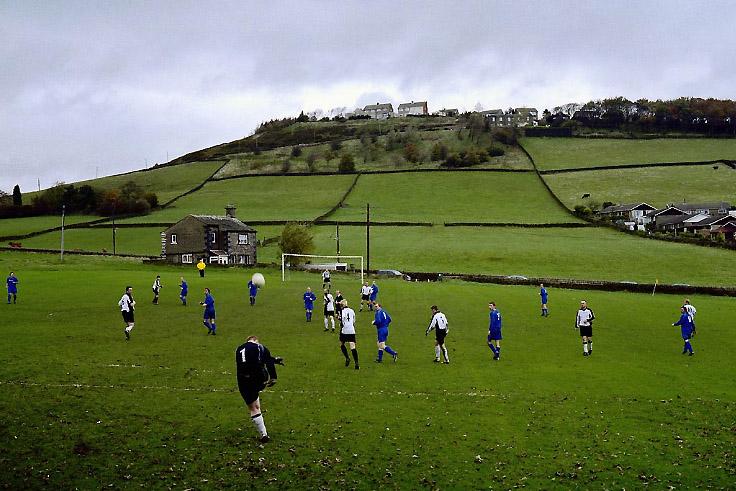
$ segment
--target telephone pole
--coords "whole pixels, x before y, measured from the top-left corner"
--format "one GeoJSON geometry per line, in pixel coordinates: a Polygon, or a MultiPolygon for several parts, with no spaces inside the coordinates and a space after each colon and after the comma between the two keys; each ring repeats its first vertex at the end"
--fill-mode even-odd
{"type": "Polygon", "coordinates": [[[61,230],[61,235],[60,256],[60,261],[62,261],[63,263],[64,249],[64,238],[65,216],[65,205],[62,205],[62,209],[61,230]]]}
{"type": "Polygon", "coordinates": [[[367,259],[366,264],[366,271],[370,271],[370,205],[371,204],[367,203],[366,208],[366,257],[367,259]]]}

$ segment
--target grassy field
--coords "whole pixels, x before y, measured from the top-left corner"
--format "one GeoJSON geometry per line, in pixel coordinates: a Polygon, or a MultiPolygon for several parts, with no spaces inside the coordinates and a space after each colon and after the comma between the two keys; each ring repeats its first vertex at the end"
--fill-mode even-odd
{"type": "Polygon", "coordinates": [[[595,167],[600,166],[668,162],[707,161],[722,159],[736,159],[736,139],[652,139],[648,140],[614,139],[552,138],[524,138],[521,143],[531,155],[540,170],[595,167]]]}
{"type": "MultiPolygon", "coordinates": [[[[371,269],[394,268],[405,271],[424,271],[573,278],[623,281],[677,283],[730,286],[736,285],[733,251],[651,240],[627,235],[605,228],[550,229],[541,228],[451,227],[434,226],[430,227],[371,227],[371,269]]],[[[341,253],[348,255],[365,255],[365,228],[358,226],[340,226],[341,253]]],[[[317,254],[335,254],[335,228],[330,226],[313,227],[317,254]]],[[[259,262],[281,263],[276,244],[259,249],[259,262]]]]}
{"type": "Polygon", "coordinates": [[[686,202],[701,202],[724,201],[736,204],[736,171],[720,164],[717,170],[710,166],[671,167],[667,168],[659,167],[647,168],[587,171],[545,175],[544,178],[555,194],[572,209],[575,205],[586,203],[581,198],[582,193],[590,193],[591,199],[598,202],[631,203],[645,202],[657,207],[662,207],[669,203],[686,202]]]}
{"type": "MultiPolygon", "coordinates": [[[[148,255],[155,256],[161,253],[160,233],[162,229],[155,227],[137,227],[133,228],[116,228],[116,252],[123,254],[148,255]]],[[[65,250],[69,251],[78,250],[93,252],[113,252],[112,228],[96,228],[72,229],[65,230],[64,238],[65,242],[65,250]]],[[[36,236],[22,241],[23,246],[29,248],[51,249],[60,250],[61,232],[57,231],[36,236]]]]}
{"type": "MultiPolygon", "coordinates": [[[[318,275],[292,273],[286,285],[278,282],[276,270],[266,271],[267,284],[254,308],[247,307],[245,284],[251,271],[208,269],[205,281],[181,269],[144,266],[128,261],[73,257],[61,265],[50,257],[0,252],[0,269],[15,269],[20,279],[20,304],[1,307],[9,314],[0,343],[0,438],[4,441],[3,484],[11,488],[99,489],[144,487],[194,489],[236,487],[295,489],[333,488],[460,489],[528,487],[532,489],[602,488],[728,488],[734,483],[734,379],[736,341],[724,317],[733,309],[733,299],[697,297],[699,335],[694,339],[695,357],[683,357],[676,319],[681,297],[550,290],[551,317],[539,318],[537,289],[448,282],[435,284],[382,281],[380,298],[393,318],[389,342],[399,353],[398,363],[374,364],[375,347],[369,312],[356,314],[361,371],[345,368],[335,334],[322,332],[321,322],[304,323],[301,295],[306,285],[318,286],[318,275]],[[235,384],[233,353],[249,334],[257,334],[274,353],[285,357],[277,385],[261,394],[264,417],[273,442],[261,447],[235,384]],[[432,338],[423,336],[432,303],[440,305],[450,319],[450,365],[433,365],[432,338]],[[579,298],[586,298],[597,314],[595,355],[582,358],[579,338],[571,326],[579,298]],[[496,300],[504,318],[503,356],[494,363],[485,344],[488,300],[496,300]],[[138,302],[132,340],[126,344],[116,303],[126,284],[132,284],[138,302]],[[217,303],[218,337],[206,336],[197,302],[205,285],[211,287],[217,303]],[[181,273],[189,276],[191,306],[179,306],[176,284],[181,273]],[[164,284],[160,306],[150,305],[150,284],[159,272],[164,284]]],[[[335,285],[356,301],[357,279],[336,274],[335,285]]]]}
{"type": "MultiPolygon", "coordinates": [[[[37,216],[39,217],[16,218],[0,219],[0,236],[22,235],[61,226],[61,216],[37,216]]],[[[68,215],[64,218],[66,224],[80,223],[100,219],[100,216],[90,215],[68,215]]]]}
{"type": "Polygon", "coordinates": [[[371,219],[377,221],[407,221],[440,223],[451,222],[559,223],[580,221],[568,213],[553,200],[534,173],[492,173],[440,172],[434,173],[419,173],[368,175],[361,176],[356,187],[347,199],[345,205],[330,218],[337,220],[365,220],[365,203],[371,203],[371,219]]]}
{"type": "Polygon", "coordinates": [[[338,176],[278,176],[274,177],[264,176],[209,182],[200,190],[178,200],[171,206],[143,217],[137,217],[121,221],[130,223],[175,222],[189,214],[206,214],[223,215],[225,205],[231,203],[237,206],[236,216],[247,223],[253,220],[290,220],[309,221],[324,213],[337,204],[355,178],[352,174],[338,176]]]}

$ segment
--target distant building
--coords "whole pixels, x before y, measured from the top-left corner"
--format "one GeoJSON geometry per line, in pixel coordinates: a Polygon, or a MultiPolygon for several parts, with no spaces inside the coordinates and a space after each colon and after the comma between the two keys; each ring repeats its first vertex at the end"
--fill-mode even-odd
{"type": "Polygon", "coordinates": [[[210,264],[254,266],[257,259],[256,230],[234,217],[235,207],[227,206],[225,216],[197,215],[189,215],[184,218],[161,233],[162,245],[162,257],[169,262],[177,264],[195,264],[199,258],[204,258],[206,263],[210,264]]]}
{"type": "Polygon", "coordinates": [[[538,123],[538,110],[535,108],[528,108],[522,107],[513,109],[512,118],[512,122],[514,126],[522,127],[527,126],[536,126],[538,123]]]}
{"type": "Polygon", "coordinates": [[[450,109],[446,109],[444,108],[434,113],[439,116],[450,117],[455,117],[459,115],[459,110],[455,108],[450,109]]]}
{"type": "Polygon", "coordinates": [[[620,222],[627,226],[630,230],[644,230],[646,225],[653,220],[648,214],[656,210],[656,208],[646,203],[632,203],[634,204],[613,205],[603,209],[598,213],[603,217],[607,217],[616,222],[620,222]]]}
{"type": "Polygon", "coordinates": [[[409,103],[401,103],[398,107],[398,117],[404,117],[414,115],[421,116],[428,115],[428,109],[426,101],[422,102],[415,102],[413,101],[409,103]]]}
{"type": "Polygon", "coordinates": [[[393,107],[391,103],[378,103],[374,105],[366,105],[363,110],[363,114],[370,116],[373,119],[387,119],[394,116],[394,112],[393,107]]]}
{"type": "Polygon", "coordinates": [[[511,108],[504,112],[502,109],[496,109],[481,111],[480,114],[485,117],[491,127],[514,127],[536,126],[538,123],[538,110],[535,108],[511,108]]]}
{"type": "Polygon", "coordinates": [[[489,123],[490,127],[510,127],[512,122],[511,115],[506,113],[501,109],[494,109],[490,110],[481,111],[480,113],[489,123]]]}

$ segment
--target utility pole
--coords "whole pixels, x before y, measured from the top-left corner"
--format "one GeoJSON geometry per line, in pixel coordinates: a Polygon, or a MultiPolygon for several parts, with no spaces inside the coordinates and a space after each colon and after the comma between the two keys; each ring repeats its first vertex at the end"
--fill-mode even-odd
{"type": "Polygon", "coordinates": [[[336,250],[337,258],[337,262],[341,261],[340,260],[339,255],[340,257],[340,245],[339,226],[339,222],[336,222],[336,242],[337,252],[336,250]]]}
{"type": "Polygon", "coordinates": [[[370,271],[370,205],[371,204],[367,203],[366,208],[366,255],[367,259],[366,266],[366,271],[370,271]]]}
{"type": "Polygon", "coordinates": [[[62,205],[62,209],[61,230],[61,236],[60,257],[60,261],[62,261],[63,263],[64,249],[64,238],[65,216],[65,205],[62,205]]]}
{"type": "Polygon", "coordinates": [[[115,203],[113,203],[112,227],[112,235],[113,251],[113,255],[116,255],[116,239],[115,218],[115,203]]]}

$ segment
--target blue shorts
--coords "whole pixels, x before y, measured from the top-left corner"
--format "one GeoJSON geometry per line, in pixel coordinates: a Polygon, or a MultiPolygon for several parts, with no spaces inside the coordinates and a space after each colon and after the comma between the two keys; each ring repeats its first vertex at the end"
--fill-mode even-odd
{"type": "Polygon", "coordinates": [[[305,310],[311,311],[314,310],[314,306],[313,303],[309,303],[311,304],[305,304],[305,310]]]}
{"type": "Polygon", "coordinates": [[[690,339],[690,338],[692,334],[692,329],[683,327],[681,327],[681,333],[683,340],[685,340],[690,339]]]}
{"type": "Polygon", "coordinates": [[[369,301],[375,302],[377,298],[377,295],[370,295],[369,299],[371,300],[369,301]]]}
{"type": "Polygon", "coordinates": [[[546,304],[547,302],[547,298],[548,297],[545,296],[541,297],[541,302],[542,304],[546,304]]]}
{"type": "Polygon", "coordinates": [[[378,342],[386,342],[389,334],[389,331],[387,327],[383,328],[377,328],[377,338],[378,342]]]}
{"type": "Polygon", "coordinates": [[[499,329],[494,329],[490,331],[489,330],[488,338],[487,338],[489,342],[492,340],[502,340],[501,330],[499,329]]]}
{"type": "Polygon", "coordinates": [[[214,309],[205,309],[203,316],[204,319],[214,319],[216,318],[215,311],[214,309]]]}

